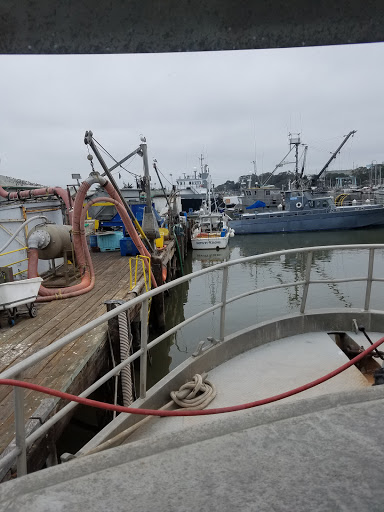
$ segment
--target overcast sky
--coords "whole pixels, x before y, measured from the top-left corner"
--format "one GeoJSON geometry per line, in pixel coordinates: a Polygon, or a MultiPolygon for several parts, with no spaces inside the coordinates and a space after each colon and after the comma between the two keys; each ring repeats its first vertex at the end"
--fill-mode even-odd
{"type": "MultiPolygon", "coordinates": [[[[72,182],[70,173],[80,173],[84,179],[91,170],[87,158],[87,149],[83,142],[85,130],[92,129],[95,137],[115,158],[120,159],[138,146],[140,133],[147,137],[150,164],[155,157],[161,172],[171,181],[183,173],[190,173],[199,166],[199,154],[203,153],[216,185],[251,172],[256,157],[257,171],[271,171],[287,152],[289,132],[301,132],[302,142],[308,144],[307,173],[318,171],[350,130],[358,130],[353,139],[349,140],[332,167],[338,169],[384,161],[383,127],[384,119],[384,44],[285,49],[177,54],[58,56],[0,56],[0,174],[49,185],[66,185],[72,182]]],[[[142,174],[142,160],[137,156],[126,168],[138,174],[142,174]]],[[[121,181],[134,183],[133,178],[121,169],[121,181]]],[[[282,170],[292,169],[293,165],[286,165],[282,170]]]]}

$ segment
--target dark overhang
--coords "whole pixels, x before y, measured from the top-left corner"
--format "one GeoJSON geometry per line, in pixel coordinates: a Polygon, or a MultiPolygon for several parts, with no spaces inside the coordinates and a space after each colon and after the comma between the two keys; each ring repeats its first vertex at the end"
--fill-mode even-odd
{"type": "Polygon", "coordinates": [[[83,0],[1,0],[0,5],[0,54],[62,54],[174,52],[293,47],[361,43],[384,41],[384,0],[175,0],[111,0],[105,1],[83,0]]]}

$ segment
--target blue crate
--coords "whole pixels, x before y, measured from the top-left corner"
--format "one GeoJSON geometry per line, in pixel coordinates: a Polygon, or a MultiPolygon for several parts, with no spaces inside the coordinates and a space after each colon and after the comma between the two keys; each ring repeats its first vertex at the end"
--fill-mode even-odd
{"type": "Polygon", "coordinates": [[[90,235],[90,247],[98,247],[97,242],[97,235],[90,235]]]}
{"type": "Polygon", "coordinates": [[[126,256],[130,255],[131,256],[135,256],[139,254],[139,252],[135,245],[130,237],[124,237],[120,239],[120,248],[121,256],[126,256]]]}
{"type": "Polygon", "coordinates": [[[101,252],[115,251],[120,249],[120,239],[123,238],[123,231],[118,231],[116,232],[108,232],[104,234],[97,234],[97,244],[101,252]]]}

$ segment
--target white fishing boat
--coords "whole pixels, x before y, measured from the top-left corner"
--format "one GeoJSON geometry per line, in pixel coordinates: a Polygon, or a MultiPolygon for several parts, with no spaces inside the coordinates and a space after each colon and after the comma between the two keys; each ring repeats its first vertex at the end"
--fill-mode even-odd
{"type": "Polygon", "coordinates": [[[192,229],[191,240],[192,249],[224,249],[228,246],[229,238],[234,236],[235,232],[233,229],[228,226],[228,220],[230,219],[228,215],[217,210],[212,212],[211,207],[211,196],[212,190],[210,180],[208,180],[208,185],[207,200],[203,202],[196,222],[192,229]]]}
{"type": "Polygon", "coordinates": [[[228,227],[227,220],[228,217],[225,214],[217,212],[211,212],[213,213],[201,214],[191,234],[191,243],[193,249],[224,249],[228,246],[229,238],[234,235],[234,230],[228,227]]]}

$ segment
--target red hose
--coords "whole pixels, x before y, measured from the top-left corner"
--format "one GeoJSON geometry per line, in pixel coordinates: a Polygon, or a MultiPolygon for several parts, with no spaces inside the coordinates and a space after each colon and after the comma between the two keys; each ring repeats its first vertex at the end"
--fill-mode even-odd
{"type": "Polygon", "coordinates": [[[339,374],[359,361],[374,350],[384,342],[384,336],[371,346],[343,365],[322,377],[289,391],[268,398],[234,406],[225,407],[213,409],[197,410],[174,410],[176,411],[144,409],[120,406],[80,397],[56,390],[27,382],[11,379],[0,379],[0,385],[10,385],[33,390],[85,405],[112,411],[142,415],[157,416],[191,416],[208,415],[232,412],[248,409],[267,404],[289,397],[316,386],[339,374]]]}

